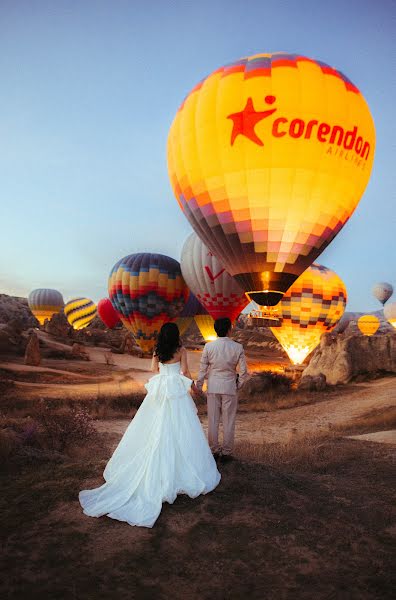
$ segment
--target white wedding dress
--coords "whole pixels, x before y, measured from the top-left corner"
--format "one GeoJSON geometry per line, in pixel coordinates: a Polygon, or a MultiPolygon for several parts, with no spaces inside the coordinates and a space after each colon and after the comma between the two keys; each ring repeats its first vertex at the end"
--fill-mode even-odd
{"type": "Polygon", "coordinates": [[[160,373],[152,377],[145,387],[148,393],[130,424],[106,467],[103,475],[106,482],[99,488],[81,491],[78,497],[86,515],[96,517],[104,515],[134,525],[152,527],[160,514],[163,502],[173,503],[178,494],[186,494],[192,498],[212,491],[218,484],[221,478],[197,414],[197,409],[188,391],[192,382],[180,373],[181,363],[159,364],[160,373]]]}

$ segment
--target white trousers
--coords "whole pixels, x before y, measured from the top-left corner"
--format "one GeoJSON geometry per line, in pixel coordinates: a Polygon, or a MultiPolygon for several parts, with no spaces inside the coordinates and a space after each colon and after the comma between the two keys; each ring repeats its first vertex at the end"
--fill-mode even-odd
{"type": "Polygon", "coordinates": [[[237,395],[207,393],[207,400],[208,424],[208,441],[212,452],[218,452],[222,451],[223,455],[231,454],[234,446],[235,426],[236,415],[238,403],[238,399],[237,395]],[[218,434],[220,419],[220,415],[222,416],[223,430],[223,445],[219,445],[218,434]]]}

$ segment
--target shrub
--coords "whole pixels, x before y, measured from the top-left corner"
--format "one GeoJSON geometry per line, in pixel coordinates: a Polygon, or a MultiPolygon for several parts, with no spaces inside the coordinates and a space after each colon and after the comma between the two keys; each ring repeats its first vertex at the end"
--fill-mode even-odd
{"type": "Polygon", "coordinates": [[[59,412],[52,411],[51,404],[43,402],[37,412],[36,417],[43,434],[43,442],[50,450],[62,452],[70,445],[75,442],[84,441],[94,437],[96,433],[92,418],[86,408],[82,407],[73,407],[67,411],[59,412]]]}

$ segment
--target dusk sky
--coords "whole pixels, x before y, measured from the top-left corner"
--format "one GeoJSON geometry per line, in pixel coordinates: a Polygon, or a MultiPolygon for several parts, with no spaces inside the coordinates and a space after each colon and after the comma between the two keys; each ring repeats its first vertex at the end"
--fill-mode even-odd
{"type": "Polygon", "coordinates": [[[345,73],[366,97],[376,125],[377,145],[371,180],[352,218],[317,261],[335,270],[345,282],[349,295],[347,311],[371,311],[381,307],[371,295],[371,286],[378,281],[388,281],[396,287],[395,199],[396,149],[395,105],[396,101],[396,2],[392,0],[298,1],[266,0],[137,1],[131,0],[0,0],[0,62],[1,84],[0,107],[0,293],[27,296],[31,288],[52,287],[59,289],[66,300],[83,294],[96,301],[106,296],[109,270],[118,259],[134,252],[155,251],[180,259],[180,250],[191,228],[176,202],[169,182],[166,161],[166,144],[169,127],[182,100],[195,84],[219,66],[239,58],[261,52],[297,52],[330,64],[345,73]]]}

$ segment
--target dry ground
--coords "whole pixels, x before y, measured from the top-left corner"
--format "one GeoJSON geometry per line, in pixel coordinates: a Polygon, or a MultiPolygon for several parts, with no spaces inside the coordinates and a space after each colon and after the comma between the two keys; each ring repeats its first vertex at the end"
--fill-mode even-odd
{"type": "MultiPolygon", "coordinates": [[[[97,439],[71,448],[64,455],[50,454],[37,458],[16,455],[4,464],[1,472],[0,527],[2,533],[0,598],[37,600],[178,599],[228,600],[250,598],[262,600],[386,600],[394,597],[395,582],[394,561],[396,526],[394,494],[395,474],[395,445],[345,438],[349,435],[396,429],[396,378],[387,378],[340,388],[328,393],[302,396],[293,400],[303,405],[290,407],[290,399],[280,397],[271,402],[242,403],[238,416],[236,461],[220,467],[223,479],[214,493],[192,500],[181,495],[172,506],[166,504],[153,530],[132,527],[106,518],[94,519],[83,516],[77,498],[79,490],[100,485],[105,465],[130,418],[97,421],[97,439]]],[[[137,359],[131,366],[130,357],[121,357],[122,363],[110,368],[98,358],[92,363],[45,363],[44,381],[32,382],[26,370],[19,371],[18,394],[60,393],[97,384],[89,379],[93,374],[106,389],[114,390],[117,385],[131,385],[131,375],[139,385],[148,378],[147,365],[137,359]]],[[[192,357],[193,371],[199,357],[198,353],[192,357]]]]}

